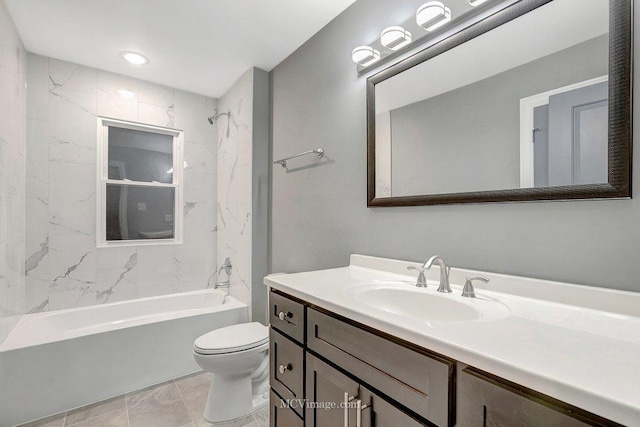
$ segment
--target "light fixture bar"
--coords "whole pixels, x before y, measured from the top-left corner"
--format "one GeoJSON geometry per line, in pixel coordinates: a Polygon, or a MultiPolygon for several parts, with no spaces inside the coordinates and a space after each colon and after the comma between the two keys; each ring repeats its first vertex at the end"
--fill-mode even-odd
{"type": "Polygon", "coordinates": [[[480,5],[486,2],[488,0],[468,0],[468,2],[471,6],[475,7],[480,5]]]}

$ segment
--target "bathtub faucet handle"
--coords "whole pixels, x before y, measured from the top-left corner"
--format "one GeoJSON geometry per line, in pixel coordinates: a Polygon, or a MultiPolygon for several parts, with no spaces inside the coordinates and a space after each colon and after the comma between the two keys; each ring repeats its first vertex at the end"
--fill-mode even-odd
{"type": "Polygon", "coordinates": [[[232,271],[232,265],[231,261],[229,257],[227,257],[224,262],[224,264],[222,264],[218,272],[219,275],[223,270],[224,270],[227,275],[229,277],[232,271]]]}

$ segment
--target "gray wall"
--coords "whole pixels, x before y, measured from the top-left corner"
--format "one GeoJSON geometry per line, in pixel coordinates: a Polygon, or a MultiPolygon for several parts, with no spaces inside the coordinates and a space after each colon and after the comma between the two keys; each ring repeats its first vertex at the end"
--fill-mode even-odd
{"type": "MultiPolygon", "coordinates": [[[[607,74],[608,64],[608,36],[604,35],[447,93],[391,111],[392,171],[392,196],[520,188],[520,99],[607,74]],[[561,74],[557,70],[568,70],[561,74]]],[[[571,167],[570,159],[563,163],[563,170],[571,167]]]]}
{"type": "Polygon", "coordinates": [[[25,247],[24,241],[25,231],[25,157],[26,135],[26,53],[4,4],[0,0],[0,345],[24,312],[24,303],[25,281],[24,275],[25,247]]]}
{"type": "MultiPolygon", "coordinates": [[[[422,261],[434,254],[441,254],[454,266],[479,269],[628,290],[640,291],[640,198],[624,200],[466,205],[371,209],[366,207],[366,150],[365,77],[358,77],[350,56],[353,47],[374,40],[382,28],[401,22],[422,3],[413,1],[359,0],[317,34],[272,71],[273,158],[323,146],[330,161],[317,166],[286,174],[277,164],[272,171],[272,229],[270,239],[271,262],[270,271],[294,272],[348,265],[350,253],[355,253],[422,261]]],[[[636,54],[640,53],[640,35],[636,34],[636,54]]],[[[636,110],[634,120],[636,126],[640,124],[640,112],[636,110]]],[[[634,152],[634,163],[640,162],[640,149],[634,152]]],[[[640,187],[640,175],[635,174],[634,187],[640,187]]]]}

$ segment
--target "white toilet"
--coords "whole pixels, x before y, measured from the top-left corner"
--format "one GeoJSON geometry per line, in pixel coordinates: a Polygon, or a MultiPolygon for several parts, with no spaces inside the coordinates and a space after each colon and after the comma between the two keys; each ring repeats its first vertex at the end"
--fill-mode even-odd
{"type": "Polygon", "coordinates": [[[211,422],[224,422],[245,416],[267,405],[268,401],[268,357],[269,339],[268,328],[257,322],[234,325],[218,329],[203,335],[194,341],[194,356],[197,363],[205,370],[213,374],[205,411],[204,418],[211,422]]]}

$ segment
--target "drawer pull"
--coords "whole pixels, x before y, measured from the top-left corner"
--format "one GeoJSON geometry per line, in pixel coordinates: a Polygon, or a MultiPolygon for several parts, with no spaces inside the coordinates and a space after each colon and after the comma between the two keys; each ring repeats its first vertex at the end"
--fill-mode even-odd
{"type": "Polygon", "coordinates": [[[350,397],[348,392],[345,392],[344,395],[344,423],[344,427],[348,427],[349,423],[349,402],[350,402],[356,399],[356,397],[350,397]]]}
{"type": "Polygon", "coordinates": [[[288,321],[287,319],[292,317],[294,315],[290,312],[281,312],[278,314],[278,318],[282,321],[288,321]]]}
{"type": "Polygon", "coordinates": [[[356,405],[356,427],[362,427],[362,410],[366,409],[367,408],[371,406],[366,404],[363,405],[361,400],[357,400],[356,405]]]}
{"type": "Polygon", "coordinates": [[[280,374],[284,374],[285,372],[290,371],[292,370],[292,366],[291,364],[287,364],[285,365],[280,365],[278,369],[278,370],[280,374]]]}

